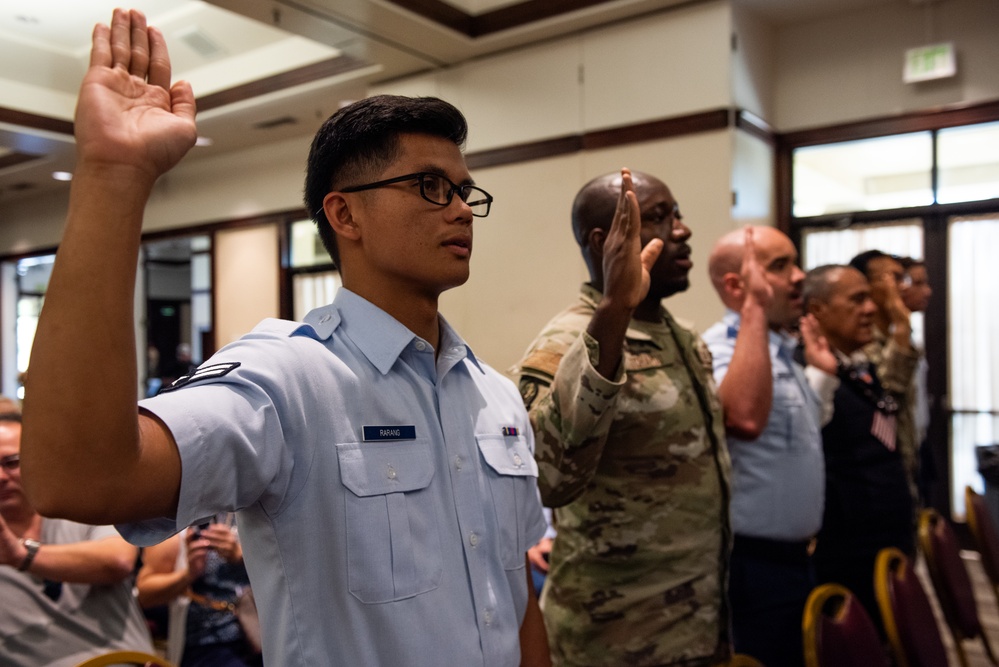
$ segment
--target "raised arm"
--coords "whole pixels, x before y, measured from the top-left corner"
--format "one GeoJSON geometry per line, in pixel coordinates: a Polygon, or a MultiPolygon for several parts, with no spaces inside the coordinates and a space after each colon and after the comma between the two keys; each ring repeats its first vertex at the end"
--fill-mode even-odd
{"type": "Polygon", "coordinates": [[[764,270],[757,260],[752,228],[746,228],[745,233],[744,250],[739,289],[744,295],[740,313],[740,325],[729,365],[718,391],[724,414],[726,430],[730,435],[743,440],[756,440],[767,426],[773,396],[772,373],[769,346],[769,326],[765,309],[773,297],[773,292],[764,275],[764,270]]]}
{"type": "Polygon", "coordinates": [[[536,456],[539,466],[539,485],[546,507],[561,507],[580,495],[592,479],[599,465],[614,415],[616,397],[622,385],[621,361],[628,327],[634,311],[648,294],[650,283],[649,270],[655,263],[663,247],[662,239],[656,239],[641,247],[641,214],[629,169],[622,169],[622,183],[614,216],[608,231],[598,228],[591,231],[600,250],[603,295],[591,317],[574,317],[554,325],[553,330],[544,332],[519,366],[520,389],[531,418],[536,437],[536,456]]]}
{"type": "Polygon", "coordinates": [[[168,430],[157,421],[136,415],[137,375],[134,335],[133,301],[143,210],[156,179],[182,159],[196,139],[194,94],[187,83],[170,84],[170,62],[162,33],[146,26],[144,15],[135,11],[116,10],[110,26],[98,25],[94,30],[90,65],[80,91],[75,122],[77,158],[64,236],[60,245],[33,346],[24,409],[22,456],[23,484],[34,507],[41,513],[99,525],[174,513],[180,478],[180,459],[168,430]]]}
{"type": "Polygon", "coordinates": [[[872,360],[876,363],[878,377],[883,387],[901,400],[905,399],[919,360],[920,353],[911,343],[911,313],[902,300],[896,281],[891,273],[887,272],[874,279],[881,282],[887,295],[887,311],[890,328],[889,337],[879,357],[872,360]]]}
{"type": "Polygon", "coordinates": [[[622,172],[622,184],[613,221],[602,246],[603,296],[586,330],[599,346],[600,356],[595,369],[604,377],[612,380],[620,364],[626,332],[634,311],[647,295],[650,287],[650,271],[663,249],[663,240],[655,239],[644,248],[640,245],[641,214],[630,171],[625,168],[622,172]]]}

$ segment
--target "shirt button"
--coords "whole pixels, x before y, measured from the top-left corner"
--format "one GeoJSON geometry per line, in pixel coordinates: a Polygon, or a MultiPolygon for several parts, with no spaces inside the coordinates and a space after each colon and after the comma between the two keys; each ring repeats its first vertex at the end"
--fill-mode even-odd
{"type": "Polygon", "coordinates": [[[515,454],[513,458],[514,462],[515,463],[517,467],[521,467],[523,465],[523,461],[519,454],[515,454]]]}
{"type": "Polygon", "coordinates": [[[395,469],[390,465],[387,468],[387,476],[388,478],[393,480],[397,478],[397,473],[395,469]]]}
{"type": "Polygon", "coordinates": [[[474,532],[469,535],[469,542],[472,547],[476,547],[479,541],[479,536],[475,533],[474,532]]]}
{"type": "Polygon", "coordinates": [[[426,344],[422,341],[417,341],[415,345],[416,349],[419,351],[424,351],[426,348],[426,344]]]}
{"type": "Polygon", "coordinates": [[[456,456],[455,459],[455,465],[456,469],[460,471],[462,469],[464,462],[463,458],[460,456],[456,456]]]}
{"type": "Polygon", "coordinates": [[[485,610],[484,615],[484,620],[486,625],[490,627],[493,617],[492,612],[489,610],[485,610]]]}

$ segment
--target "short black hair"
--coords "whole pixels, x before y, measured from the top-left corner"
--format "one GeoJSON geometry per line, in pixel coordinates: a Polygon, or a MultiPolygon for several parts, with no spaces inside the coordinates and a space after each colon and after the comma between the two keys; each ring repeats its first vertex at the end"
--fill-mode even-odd
{"type": "Polygon", "coordinates": [[[319,235],[335,266],[339,267],[340,261],[335,233],[330,226],[323,210],[323,200],[328,193],[339,188],[362,184],[365,179],[377,173],[398,155],[399,135],[405,133],[425,134],[444,138],[463,148],[467,135],[467,122],[461,112],[451,104],[435,97],[412,97],[381,95],[367,98],[343,107],[328,118],[314,137],[308,159],[304,193],[304,200],[310,215],[317,225],[319,235]]]}
{"type": "Polygon", "coordinates": [[[876,249],[872,249],[860,253],[851,259],[848,265],[858,270],[866,277],[870,277],[868,273],[868,267],[871,261],[885,257],[897,260],[900,258],[876,249]]]}
{"type": "Polygon", "coordinates": [[[925,266],[924,260],[914,258],[906,256],[897,258],[901,265],[904,271],[907,272],[912,268],[916,267],[925,266]]]}

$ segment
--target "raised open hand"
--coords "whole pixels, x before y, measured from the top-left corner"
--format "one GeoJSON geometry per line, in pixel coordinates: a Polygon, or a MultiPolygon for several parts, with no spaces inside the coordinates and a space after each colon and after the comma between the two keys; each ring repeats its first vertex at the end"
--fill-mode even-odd
{"type": "Polygon", "coordinates": [[[194,95],[189,83],[181,82],[171,85],[171,66],[164,37],[156,28],[148,27],[144,15],[139,11],[116,9],[110,27],[100,24],[94,28],[90,64],[81,88],[76,111],[75,132],[81,166],[136,169],[147,175],[151,182],[175,165],[195,143],[196,136],[194,95]]]}
{"type": "Polygon", "coordinates": [[[743,288],[747,298],[752,297],[761,307],[766,308],[774,298],[773,288],[766,278],[764,267],[759,263],[757,255],[752,227],[746,227],[744,241],[744,252],[741,273],[743,288]]]}
{"type": "Polygon", "coordinates": [[[663,248],[663,240],[653,239],[642,249],[640,240],[641,214],[630,170],[622,168],[622,184],[613,220],[604,242],[602,262],[604,285],[604,297],[620,302],[623,306],[633,309],[639,305],[648,293],[651,281],[650,272],[663,248]]]}
{"type": "Polygon", "coordinates": [[[837,360],[820,328],[818,321],[814,315],[809,313],[802,317],[800,321],[800,329],[804,350],[804,357],[806,365],[813,366],[831,375],[835,375],[837,371],[837,360]]]}

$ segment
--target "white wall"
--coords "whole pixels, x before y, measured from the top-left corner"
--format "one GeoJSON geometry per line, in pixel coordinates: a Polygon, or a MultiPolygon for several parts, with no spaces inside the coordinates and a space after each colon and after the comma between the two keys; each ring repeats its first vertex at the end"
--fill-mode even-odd
{"type": "Polygon", "coordinates": [[[437,95],[456,105],[468,117],[470,128],[468,151],[482,150],[715,109],[731,105],[730,58],[730,12],[727,0],[720,0],[664,12],[519,50],[375,87],[372,94],[437,95]]]}
{"type": "Polygon", "coordinates": [[[774,113],[774,93],[776,69],[776,30],[756,14],[736,2],[732,6],[733,31],[736,37],[736,46],[732,53],[732,63],[731,70],[733,102],[735,106],[749,111],[770,123],[774,113]]]}
{"type": "Polygon", "coordinates": [[[666,305],[682,320],[702,331],[721,315],[722,308],[706,276],[707,257],[713,240],[735,227],[728,207],[729,169],[732,148],[730,129],[476,171],[476,180],[498,199],[489,217],[475,222],[475,239],[470,282],[444,295],[441,310],[482,358],[502,372],[514,364],[545,323],[576,298],[580,284],[589,278],[570,228],[571,203],[578,189],[593,177],[626,167],[660,176],[670,187],[692,232],[693,265],[690,290],[667,300],[666,305]]]}
{"type": "Polygon", "coordinates": [[[999,59],[999,4],[993,0],[950,0],[938,3],[903,2],[875,3],[870,7],[780,29],[777,34],[778,47],[774,125],[782,132],[952,105],[999,99],[999,75],[995,69],[999,59]],[[905,49],[953,40],[958,56],[958,75],[952,78],[915,84],[903,84],[902,77],[905,49]]]}
{"type": "MultiPolygon", "coordinates": [[[[475,180],[497,198],[489,218],[476,221],[472,274],[467,284],[444,295],[440,309],[482,358],[502,372],[515,363],[545,322],[576,298],[580,284],[589,278],[570,230],[570,207],[577,190],[591,178],[625,166],[657,175],[669,185],[694,233],[692,287],[666,304],[681,319],[703,330],[719,317],[722,309],[706,277],[707,256],[713,240],[734,227],[731,211],[731,168],[735,143],[733,130],[718,131],[478,170],[475,180]]],[[[717,109],[731,105],[730,50],[731,15],[726,1],[688,7],[578,35],[547,44],[380,86],[374,93],[441,96],[463,109],[470,126],[469,150],[479,150],[717,109]]]]}

